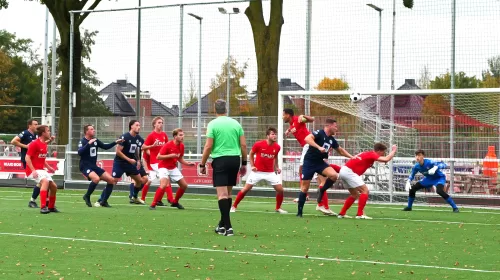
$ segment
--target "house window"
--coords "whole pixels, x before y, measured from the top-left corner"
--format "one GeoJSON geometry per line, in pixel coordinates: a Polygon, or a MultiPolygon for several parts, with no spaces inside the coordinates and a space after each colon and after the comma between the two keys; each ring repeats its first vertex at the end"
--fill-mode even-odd
{"type": "MultiPolygon", "coordinates": [[[[207,123],[206,119],[203,119],[202,117],[201,121],[202,125],[201,128],[205,128],[207,127],[207,123]]],[[[196,128],[198,127],[197,124],[197,119],[195,118],[196,119],[192,119],[192,128],[196,128]]]]}

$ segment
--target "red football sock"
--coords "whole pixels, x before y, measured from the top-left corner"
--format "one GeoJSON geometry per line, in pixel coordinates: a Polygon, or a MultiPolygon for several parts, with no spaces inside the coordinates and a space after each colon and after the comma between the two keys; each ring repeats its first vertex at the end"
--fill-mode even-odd
{"type": "Polygon", "coordinates": [[[40,193],[40,198],[41,208],[43,208],[47,206],[46,204],[48,192],[47,190],[41,190],[40,193]]]}
{"type": "Polygon", "coordinates": [[[160,201],[163,196],[164,192],[165,192],[162,188],[158,188],[155,193],[155,195],[151,205],[153,207],[155,207],[158,201],[160,201]]]}
{"type": "Polygon", "coordinates": [[[141,197],[142,200],[145,201],[147,193],[148,193],[149,188],[149,184],[145,184],[147,185],[144,185],[142,190],[141,197]]]}
{"type": "Polygon", "coordinates": [[[173,202],[174,200],[172,188],[170,184],[166,186],[165,191],[167,195],[167,199],[169,202],[173,202]]]}
{"type": "Polygon", "coordinates": [[[347,211],[352,205],[355,201],[355,198],[351,196],[349,196],[346,200],[343,207],[340,212],[339,215],[345,215],[347,211]]]}
{"type": "Polygon", "coordinates": [[[234,204],[232,206],[236,208],[237,208],[237,207],[240,202],[245,196],[246,194],[241,191],[237,194],[234,204]]]}
{"type": "Polygon", "coordinates": [[[276,210],[281,208],[283,202],[284,196],[284,194],[282,193],[277,193],[276,196],[276,210]]]}
{"type": "Polygon", "coordinates": [[[325,209],[329,209],[329,205],[328,196],[327,192],[325,192],[322,198],[322,203],[325,209]]]}
{"type": "Polygon", "coordinates": [[[49,196],[49,203],[48,208],[50,209],[55,208],[56,195],[55,197],[55,195],[53,196],[49,196]]]}
{"type": "Polygon", "coordinates": [[[176,193],[176,194],[175,198],[174,203],[178,203],[178,202],[185,192],[185,190],[179,187],[176,193]]]}
{"type": "Polygon", "coordinates": [[[359,200],[358,203],[358,207],[357,216],[359,216],[363,215],[363,212],[368,199],[368,194],[360,194],[359,200]]]}

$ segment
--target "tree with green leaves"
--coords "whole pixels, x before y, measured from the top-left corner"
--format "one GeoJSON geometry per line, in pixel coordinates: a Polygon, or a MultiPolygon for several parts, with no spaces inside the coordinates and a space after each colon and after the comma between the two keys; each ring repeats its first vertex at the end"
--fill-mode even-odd
{"type": "MultiPolygon", "coordinates": [[[[0,30],[0,49],[9,59],[12,64],[12,66],[8,74],[13,81],[15,86],[15,92],[13,93],[11,103],[8,103],[4,101],[0,103],[4,105],[12,104],[37,106],[41,106],[42,79],[41,74],[42,65],[41,61],[36,53],[36,50],[31,39],[17,38],[16,35],[5,30],[0,30]]],[[[41,116],[41,110],[37,108],[33,110],[29,108],[14,108],[16,109],[6,114],[6,118],[3,123],[9,126],[2,126],[2,132],[14,133],[26,129],[26,120],[34,115],[41,116]]],[[[2,108],[2,112],[5,112],[6,108],[2,108]]]]}
{"type": "MultiPolygon", "coordinates": [[[[231,56],[229,60],[230,66],[229,65],[230,76],[230,115],[239,115],[243,111],[248,111],[244,103],[248,96],[247,97],[246,85],[241,85],[241,79],[245,78],[245,73],[248,67],[248,62],[244,62],[241,66],[238,61],[231,56]],[[242,103],[245,108],[241,108],[240,103],[242,103]]],[[[221,73],[217,73],[215,78],[212,79],[210,87],[211,91],[216,93],[210,96],[211,100],[209,101],[210,105],[214,103],[216,99],[221,98],[226,99],[226,96],[219,96],[219,94],[226,93],[227,81],[227,60],[221,66],[221,73]]]]}
{"type": "MultiPolygon", "coordinates": [[[[14,99],[13,94],[17,91],[15,84],[15,78],[10,72],[14,65],[10,57],[5,54],[1,49],[0,52],[0,104],[12,104],[14,99]]],[[[0,123],[2,123],[2,130],[12,130],[12,125],[8,120],[10,115],[14,114],[17,110],[13,107],[0,110],[0,123]]]]}
{"type": "MultiPolygon", "coordinates": [[[[270,0],[270,15],[269,22],[266,26],[263,13],[262,0],[250,1],[248,8],[247,6],[245,13],[251,25],[254,41],[258,72],[257,91],[260,115],[269,116],[274,116],[278,115],[276,103],[278,99],[279,84],[278,79],[278,69],[280,42],[281,30],[284,23],[283,12],[283,0],[270,0]]],[[[413,0],[403,0],[404,6],[411,9],[413,6],[413,0]]]]}

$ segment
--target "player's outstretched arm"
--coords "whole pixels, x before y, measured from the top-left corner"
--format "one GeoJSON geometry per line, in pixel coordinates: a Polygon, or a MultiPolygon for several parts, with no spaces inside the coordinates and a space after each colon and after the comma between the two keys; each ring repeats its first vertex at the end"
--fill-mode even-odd
{"type": "Polygon", "coordinates": [[[416,163],[412,169],[411,173],[408,179],[409,181],[413,181],[417,172],[418,168],[417,170],[417,165],[420,163],[416,163]]]}
{"type": "Polygon", "coordinates": [[[107,150],[115,146],[116,144],[121,143],[125,140],[123,139],[119,139],[115,141],[110,143],[106,143],[106,144],[101,141],[97,139],[96,141],[98,145],[98,147],[103,149],[107,150]]]}
{"type": "Polygon", "coordinates": [[[338,153],[341,155],[346,157],[350,159],[354,157],[342,147],[339,146],[337,149],[335,149],[337,152],[338,153]]]}
{"type": "Polygon", "coordinates": [[[389,155],[381,157],[378,158],[377,161],[386,163],[393,159],[397,151],[397,146],[393,144],[391,152],[390,151],[389,155]]]}

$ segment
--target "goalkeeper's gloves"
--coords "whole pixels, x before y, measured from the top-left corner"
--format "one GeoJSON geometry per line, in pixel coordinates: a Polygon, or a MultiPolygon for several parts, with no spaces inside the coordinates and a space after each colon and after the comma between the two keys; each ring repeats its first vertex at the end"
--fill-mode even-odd
{"type": "Polygon", "coordinates": [[[406,182],[405,189],[407,191],[409,191],[411,188],[411,182],[409,178],[406,182]]]}
{"type": "Polygon", "coordinates": [[[428,170],[428,174],[430,175],[434,175],[438,168],[438,166],[434,166],[434,167],[428,170]]]}

